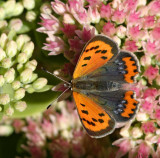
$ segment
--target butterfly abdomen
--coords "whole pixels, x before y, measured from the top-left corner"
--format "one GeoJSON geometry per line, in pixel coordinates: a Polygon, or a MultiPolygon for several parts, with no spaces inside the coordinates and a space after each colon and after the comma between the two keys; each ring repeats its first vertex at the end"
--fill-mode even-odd
{"type": "Polygon", "coordinates": [[[108,81],[100,81],[96,80],[98,81],[88,80],[89,81],[84,80],[86,81],[76,81],[74,82],[73,80],[73,91],[82,91],[80,90],[85,91],[83,90],[88,91],[90,92],[91,91],[115,91],[119,90],[120,86],[121,87],[119,83],[118,82],[108,81]]]}

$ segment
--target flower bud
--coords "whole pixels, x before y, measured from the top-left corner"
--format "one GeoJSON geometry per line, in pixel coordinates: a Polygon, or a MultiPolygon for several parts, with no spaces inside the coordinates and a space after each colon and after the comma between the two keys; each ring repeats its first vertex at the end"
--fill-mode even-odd
{"type": "Polygon", "coordinates": [[[4,77],[2,76],[4,75],[0,75],[0,87],[2,87],[4,85],[5,81],[4,77]]]}
{"type": "Polygon", "coordinates": [[[0,104],[5,105],[9,103],[10,101],[10,99],[9,94],[0,94],[0,104]]]}
{"type": "Polygon", "coordinates": [[[63,17],[63,22],[66,24],[75,24],[75,22],[73,16],[67,13],[65,13],[63,17]]]}
{"type": "Polygon", "coordinates": [[[3,4],[4,10],[5,8],[5,12],[8,16],[9,15],[14,12],[14,10],[16,2],[15,0],[9,0],[4,3],[3,4]]]}
{"type": "Polygon", "coordinates": [[[120,134],[121,136],[126,137],[130,137],[129,130],[128,128],[123,127],[122,129],[121,127],[120,134]]]}
{"type": "Polygon", "coordinates": [[[4,75],[5,81],[8,83],[12,83],[14,81],[15,77],[15,70],[12,68],[8,70],[4,75]]]}
{"type": "Polygon", "coordinates": [[[14,90],[18,90],[16,89],[20,88],[21,85],[20,81],[13,81],[12,83],[12,87],[14,90]]]}
{"type": "Polygon", "coordinates": [[[16,90],[14,96],[15,99],[18,100],[22,99],[25,95],[25,89],[23,88],[19,88],[21,89],[16,90]]]}
{"type": "Polygon", "coordinates": [[[146,113],[142,112],[138,112],[136,116],[137,121],[146,121],[150,118],[149,117],[146,113]]]}
{"type": "Polygon", "coordinates": [[[116,33],[117,31],[117,36],[120,38],[124,38],[126,34],[126,29],[127,31],[126,27],[125,27],[121,25],[121,26],[118,27],[116,33]]]}
{"type": "Polygon", "coordinates": [[[26,14],[26,20],[30,22],[34,21],[36,18],[36,13],[33,11],[28,11],[26,14]]]}
{"type": "Polygon", "coordinates": [[[33,84],[33,88],[37,90],[42,89],[47,83],[48,82],[47,79],[43,78],[38,78],[33,84]]]}
{"type": "Polygon", "coordinates": [[[4,29],[8,24],[6,20],[0,20],[0,29],[4,29]]]}
{"type": "Polygon", "coordinates": [[[55,0],[55,2],[51,2],[52,8],[56,14],[61,15],[63,15],[66,11],[66,7],[64,3],[58,0],[55,0]]]}
{"type": "Polygon", "coordinates": [[[114,35],[113,39],[118,45],[119,47],[121,44],[121,39],[119,37],[115,36],[114,35]]]}
{"type": "Polygon", "coordinates": [[[20,101],[18,102],[14,105],[16,110],[21,111],[19,112],[23,112],[27,107],[27,105],[25,101],[20,101]]]}
{"type": "Polygon", "coordinates": [[[4,59],[6,56],[6,54],[0,46],[0,61],[4,59]]]}
{"type": "Polygon", "coordinates": [[[12,64],[11,59],[10,58],[6,58],[2,60],[2,67],[5,68],[10,68],[12,64]]]}
{"type": "Polygon", "coordinates": [[[35,0],[23,0],[23,6],[28,10],[30,10],[34,8],[35,6],[35,0]]]}
{"type": "Polygon", "coordinates": [[[29,59],[31,57],[34,49],[34,45],[33,42],[28,42],[23,46],[22,51],[22,52],[26,53],[29,59]]]}
{"type": "Polygon", "coordinates": [[[0,7],[0,20],[3,20],[5,17],[5,12],[4,8],[0,7]]]}
{"type": "Polygon", "coordinates": [[[35,90],[32,85],[29,85],[25,86],[26,90],[28,93],[32,93],[36,91],[35,90]]]}
{"type": "Polygon", "coordinates": [[[38,78],[38,76],[35,72],[34,74],[33,72],[32,77],[30,82],[32,82],[38,78]]]}
{"type": "Polygon", "coordinates": [[[52,12],[52,11],[51,7],[49,3],[43,3],[40,9],[42,13],[49,14],[53,13],[52,12]]]}
{"type": "Polygon", "coordinates": [[[12,19],[9,24],[9,27],[14,30],[17,31],[18,31],[22,28],[23,24],[21,20],[19,19],[12,19]]]}
{"type": "Polygon", "coordinates": [[[136,139],[141,137],[143,134],[142,130],[141,129],[137,127],[133,127],[131,131],[131,136],[136,139]]]}
{"type": "Polygon", "coordinates": [[[32,77],[33,72],[32,71],[32,70],[28,68],[26,69],[20,74],[20,78],[21,82],[25,83],[29,83],[32,77]]]}
{"type": "Polygon", "coordinates": [[[3,50],[7,42],[8,38],[6,34],[4,33],[3,33],[0,38],[0,45],[3,50]]]}
{"type": "Polygon", "coordinates": [[[12,40],[8,42],[7,45],[6,49],[6,53],[10,58],[14,57],[17,53],[17,45],[15,41],[12,40]]]}
{"type": "Polygon", "coordinates": [[[18,64],[17,67],[18,72],[22,72],[24,67],[23,68],[23,64],[18,64]]]}
{"type": "Polygon", "coordinates": [[[151,65],[151,57],[149,56],[142,56],[140,60],[140,62],[142,66],[146,66],[146,67],[150,65],[151,65]]]}
{"type": "Polygon", "coordinates": [[[11,116],[13,115],[14,111],[15,110],[11,107],[7,108],[5,112],[6,112],[6,115],[11,116]]]}
{"type": "Polygon", "coordinates": [[[16,40],[17,46],[19,51],[22,49],[23,45],[29,41],[30,41],[30,37],[28,35],[22,34],[23,35],[19,35],[16,40]]]}
{"type": "Polygon", "coordinates": [[[25,62],[26,64],[27,59],[28,61],[27,54],[25,53],[20,53],[17,58],[18,63],[24,64],[25,62]]]}
{"type": "Polygon", "coordinates": [[[14,131],[12,126],[10,125],[0,125],[0,136],[10,136],[13,132],[14,131]]]}
{"type": "Polygon", "coordinates": [[[13,14],[14,16],[18,16],[19,15],[23,12],[24,8],[21,2],[17,2],[15,5],[15,6],[13,14]]]}
{"type": "Polygon", "coordinates": [[[33,72],[35,70],[37,65],[37,61],[36,60],[32,60],[28,62],[27,62],[25,66],[25,68],[28,68],[32,69],[33,72]]]}

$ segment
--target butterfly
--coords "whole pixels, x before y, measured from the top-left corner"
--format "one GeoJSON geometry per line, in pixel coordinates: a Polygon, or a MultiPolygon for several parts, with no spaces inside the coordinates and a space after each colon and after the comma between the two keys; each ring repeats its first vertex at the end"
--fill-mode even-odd
{"type": "Polygon", "coordinates": [[[100,138],[112,133],[118,126],[118,124],[123,124],[127,122],[132,119],[135,115],[138,108],[138,102],[135,98],[134,91],[125,88],[126,84],[132,84],[135,82],[135,78],[139,72],[139,64],[136,56],[132,53],[125,51],[121,51],[118,46],[117,43],[108,37],[101,35],[97,35],[88,42],[83,49],[73,74],[73,78],[71,82],[72,83],[68,83],[68,88],[71,88],[80,119],[83,126],[86,130],[89,135],[94,138],[100,138]]]}

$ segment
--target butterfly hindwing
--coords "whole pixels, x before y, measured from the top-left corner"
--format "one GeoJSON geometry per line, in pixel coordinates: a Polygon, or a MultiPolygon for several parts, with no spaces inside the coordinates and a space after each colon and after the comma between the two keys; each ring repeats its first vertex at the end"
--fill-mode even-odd
{"type": "Polygon", "coordinates": [[[138,105],[138,101],[136,100],[134,96],[134,92],[133,91],[117,90],[119,91],[115,91],[105,92],[107,91],[99,92],[88,92],[86,96],[90,98],[99,105],[117,121],[115,122],[124,122],[128,121],[133,118],[137,110],[138,105]]]}
{"type": "Polygon", "coordinates": [[[86,96],[82,94],[75,92],[73,92],[73,96],[76,104],[77,105],[77,109],[82,123],[87,132],[91,137],[98,138],[104,137],[104,136],[109,134],[112,133],[115,128],[115,122],[113,118],[100,106],[92,100],[86,96]]]}
{"type": "Polygon", "coordinates": [[[101,35],[97,35],[87,43],[83,50],[77,65],[73,75],[73,79],[83,76],[92,72],[98,68],[102,66],[115,57],[119,52],[118,46],[117,45],[114,41],[107,37],[101,35]]]}

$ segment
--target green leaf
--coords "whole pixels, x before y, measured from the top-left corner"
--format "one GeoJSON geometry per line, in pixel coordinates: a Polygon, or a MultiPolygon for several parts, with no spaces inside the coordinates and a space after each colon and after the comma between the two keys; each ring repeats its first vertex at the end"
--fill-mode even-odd
{"type": "Polygon", "coordinates": [[[12,117],[15,118],[24,118],[28,116],[32,116],[41,112],[45,111],[48,106],[49,105],[56,99],[59,94],[58,92],[54,92],[50,90],[50,91],[39,93],[26,94],[25,99],[24,97],[23,101],[26,101],[27,105],[27,107],[25,111],[24,112],[20,112],[15,110],[15,111],[12,117]]]}

